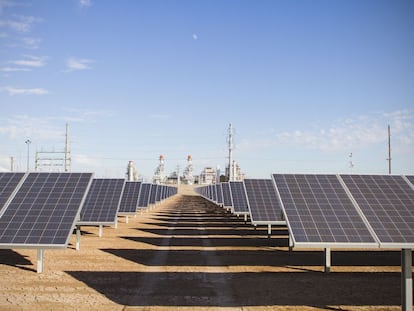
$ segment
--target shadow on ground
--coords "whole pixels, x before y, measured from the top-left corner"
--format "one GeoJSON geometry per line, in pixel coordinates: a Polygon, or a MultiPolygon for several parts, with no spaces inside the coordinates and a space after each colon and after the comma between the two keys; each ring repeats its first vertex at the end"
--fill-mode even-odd
{"type": "MultiPolygon", "coordinates": [[[[139,264],[150,266],[226,266],[256,266],[285,267],[324,266],[324,253],[321,251],[296,251],[260,250],[159,250],[137,249],[101,249],[103,251],[139,264]]],[[[400,253],[393,251],[338,251],[332,253],[332,266],[400,266],[400,253]]]]}
{"type": "Polygon", "coordinates": [[[66,271],[69,275],[91,287],[109,299],[121,305],[136,306],[217,306],[225,307],[236,306],[310,306],[322,308],[329,306],[349,305],[356,306],[385,306],[398,305],[400,301],[400,273],[337,273],[325,274],[316,272],[278,273],[234,273],[138,272],[106,272],[66,271]]]}

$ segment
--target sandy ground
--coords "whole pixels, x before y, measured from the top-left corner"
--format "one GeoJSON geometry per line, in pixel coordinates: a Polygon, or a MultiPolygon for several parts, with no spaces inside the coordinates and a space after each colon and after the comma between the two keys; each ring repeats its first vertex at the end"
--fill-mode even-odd
{"type": "Polygon", "coordinates": [[[128,219],[120,218],[118,228],[106,227],[100,239],[97,227],[82,227],[81,250],[74,250],[75,236],[72,236],[69,248],[64,250],[45,250],[44,273],[36,273],[36,250],[0,250],[0,310],[245,310],[400,310],[400,253],[392,251],[335,251],[332,255],[332,272],[328,274],[323,273],[323,252],[319,250],[288,250],[286,228],[274,228],[272,239],[267,239],[267,228],[254,228],[193,193],[189,188],[181,187],[180,194],[165,201],[153,210],[128,219]]]}

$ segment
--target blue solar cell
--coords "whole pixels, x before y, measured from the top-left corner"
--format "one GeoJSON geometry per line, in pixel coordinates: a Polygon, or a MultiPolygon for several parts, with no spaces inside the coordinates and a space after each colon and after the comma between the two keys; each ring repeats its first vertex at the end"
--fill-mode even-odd
{"type": "Polygon", "coordinates": [[[246,195],[252,223],[255,224],[284,224],[285,222],[283,218],[281,206],[277,197],[276,190],[275,190],[271,179],[245,179],[244,183],[246,195]]]}
{"type": "Polygon", "coordinates": [[[353,247],[360,246],[377,246],[376,242],[364,221],[359,214],[336,175],[286,174],[274,174],[273,177],[279,197],[280,197],[290,232],[295,244],[301,246],[342,247],[352,245],[353,247]]]}
{"type": "Polygon", "coordinates": [[[125,181],[124,179],[102,178],[104,179],[93,179],[92,183],[87,195],[85,202],[81,211],[79,224],[114,224],[116,221],[117,214],[120,204],[121,197],[123,192],[125,181]]]}
{"type": "Polygon", "coordinates": [[[119,210],[118,213],[121,214],[135,214],[137,210],[138,206],[139,195],[141,190],[141,182],[131,181],[129,181],[125,183],[124,191],[123,192],[119,210]]]}
{"type": "Polygon", "coordinates": [[[402,176],[386,175],[340,175],[343,181],[377,236],[382,246],[386,247],[407,248],[414,248],[414,193],[413,189],[402,176]]]}
{"type": "Polygon", "coordinates": [[[143,183],[141,186],[138,203],[138,208],[147,208],[149,204],[149,200],[151,191],[152,184],[148,183],[143,183]]]}
{"type": "Polygon", "coordinates": [[[230,187],[233,205],[233,212],[236,213],[244,214],[249,212],[248,206],[247,199],[243,182],[239,181],[231,181],[230,183],[230,187]]]}
{"type": "Polygon", "coordinates": [[[25,173],[4,172],[0,172],[0,212],[1,212],[4,206],[15,190],[17,186],[18,186],[25,174],[25,173]]]}
{"type": "Polygon", "coordinates": [[[221,183],[221,184],[223,196],[223,203],[224,207],[229,207],[233,209],[233,204],[231,194],[230,185],[228,182],[225,182],[221,183]]]}
{"type": "Polygon", "coordinates": [[[30,246],[65,247],[68,242],[73,229],[74,225],[92,178],[92,173],[30,173],[26,178],[12,200],[10,202],[0,220],[0,247],[25,247],[30,246]]]}

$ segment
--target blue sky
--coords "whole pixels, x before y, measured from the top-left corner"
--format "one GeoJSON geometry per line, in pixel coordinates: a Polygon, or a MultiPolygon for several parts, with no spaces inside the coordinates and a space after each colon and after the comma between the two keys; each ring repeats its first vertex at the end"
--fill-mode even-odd
{"type": "Polygon", "coordinates": [[[34,168],[34,150],[63,150],[65,126],[69,122],[73,171],[94,171],[96,176],[123,177],[129,160],[135,160],[138,172],[150,179],[158,163],[158,156],[164,154],[167,172],[174,171],[178,164],[183,170],[188,154],[192,155],[196,174],[206,166],[220,166],[223,170],[227,160],[227,127],[232,122],[235,133],[234,157],[248,177],[261,178],[277,172],[349,173],[351,159],[354,173],[387,173],[387,125],[391,125],[392,143],[392,169],[395,174],[414,174],[414,2],[410,0],[336,1],[252,1],[184,1],[116,1],[80,0],[54,1],[0,0],[0,171],[9,171],[11,155],[15,160],[15,170],[26,170],[26,139],[30,137],[30,166],[34,168]]]}

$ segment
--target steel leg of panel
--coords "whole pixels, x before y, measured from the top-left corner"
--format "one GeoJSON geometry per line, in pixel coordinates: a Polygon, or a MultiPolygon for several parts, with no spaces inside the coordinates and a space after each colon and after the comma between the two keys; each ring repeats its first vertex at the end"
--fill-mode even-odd
{"type": "Polygon", "coordinates": [[[42,273],[43,271],[43,261],[44,249],[38,249],[37,252],[37,273],[42,273]]]}
{"type": "Polygon", "coordinates": [[[103,225],[99,225],[99,234],[98,232],[99,237],[102,237],[103,233],[103,225]]]}
{"type": "Polygon", "coordinates": [[[402,310],[405,311],[412,310],[413,302],[413,292],[412,269],[412,249],[401,249],[401,264],[402,268],[401,281],[402,282],[401,287],[401,296],[402,310]]]}
{"type": "Polygon", "coordinates": [[[80,249],[80,244],[81,232],[81,228],[80,226],[76,226],[76,245],[75,249],[78,250],[80,249]]]}
{"type": "Polygon", "coordinates": [[[324,272],[326,273],[330,273],[331,265],[331,250],[330,248],[326,248],[324,249],[325,265],[324,272]]]}

